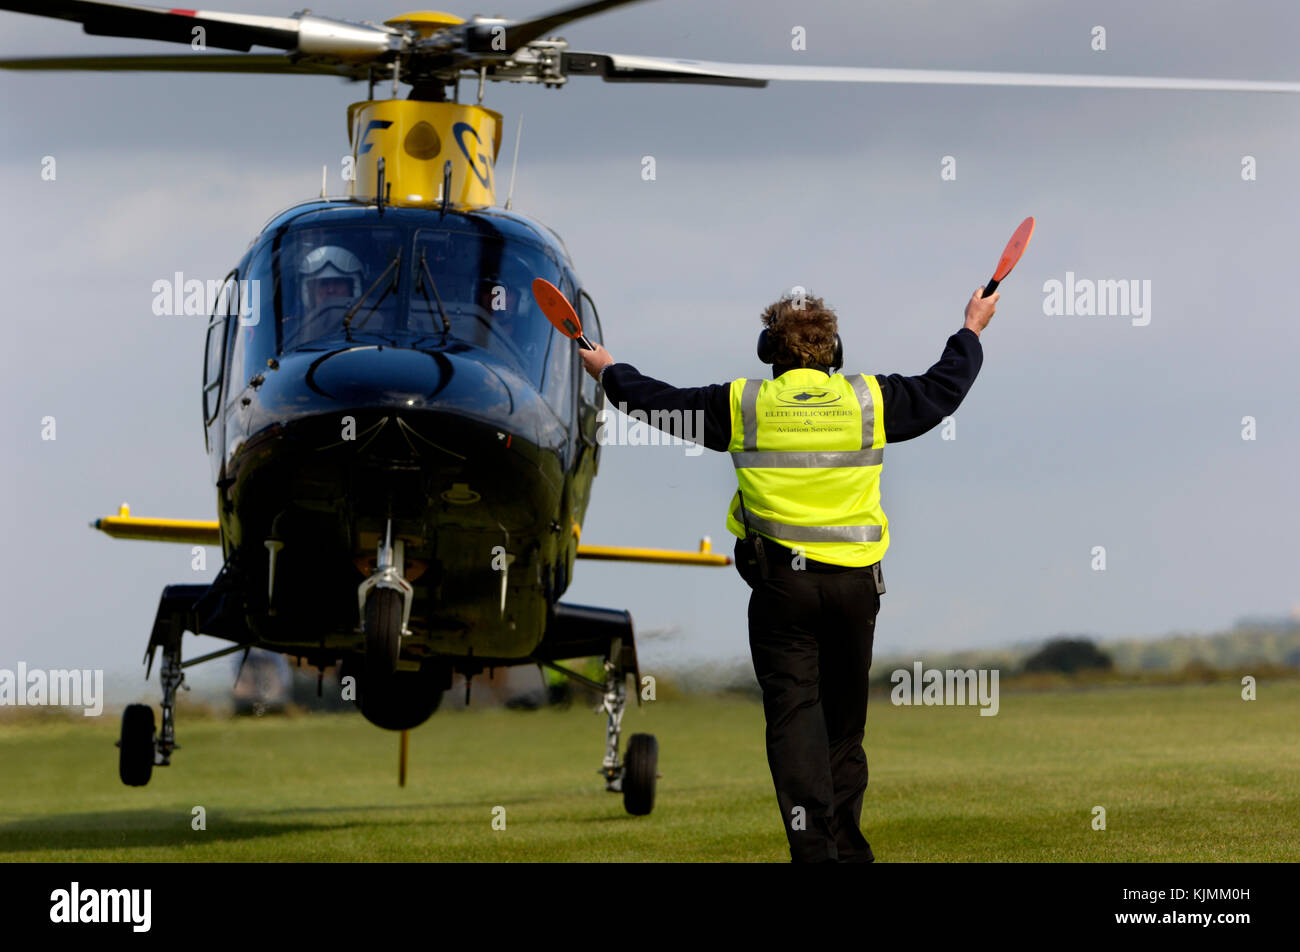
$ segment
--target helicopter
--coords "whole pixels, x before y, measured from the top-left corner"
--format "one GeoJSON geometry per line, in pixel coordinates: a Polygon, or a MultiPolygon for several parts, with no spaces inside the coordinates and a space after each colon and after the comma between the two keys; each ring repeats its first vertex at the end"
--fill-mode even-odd
{"type": "Polygon", "coordinates": [[[564,87],[571,77],[592,76],[607,82],[691,83],[761,88],[773,81],[969,84],[1297,92],[1299,83],[725,63],[574,51],[552,30],[638,0],[581,3],[525,20],[421,11],[375,23],[338,20],[307,13],[276,17],[73,0],[0,2],[0,9],[75,21],[89,34],[168,41],[191,46],[185,53],[0,60],[3,69],[321,74],[367,84],[367,97],[346,108],[351,158],[348,196],[303,202],[273,216],[221,284],[207,325],[202,378],[202,420],[216,505],[216,521],[134,517],[127,507],[90,525],[112,537],[221,547],[224,562],[212,583],[165,586],[145,652],[147,678],[160,654],[161,725],[148,704],[126,707],[119,744],[119,777],[141,787],[176,751],[175,702],[186,668],[255,647],[299,658],[321,670],[340,662],[363,716],[381,728],[405,732],[428,720],[459,673],[468,693],[474,676],[498,667],[540,664],[599,692],[607,721],[601,775],[633,816],[652,812],[659,746],[651,734],[634,734],[619,756],[628,680],[641,683],[632,620],[628,611],[562,602],[579,558],[726,566],[705,538],[697,552],[582,545],[579,540],[599,460],[598,418],[606,402],[598,383],[582,375],[576,347],[546,321],[527,289],[538,276],[554,284],[574,308],[589,339],[602,340],[601,320],[562,240],[550,227],[497,203],[497,171],[504,117],[482,104],[489,81],[564,87]],[[181,656],[186,632],[228,640],[231,646],[196,658],[181,656]],[[561,663],[594,656],[603,658],[604,681],[589,679],[561,663]],[[475,101],[461,101],[461,80],[476,84],[475,101]]]}

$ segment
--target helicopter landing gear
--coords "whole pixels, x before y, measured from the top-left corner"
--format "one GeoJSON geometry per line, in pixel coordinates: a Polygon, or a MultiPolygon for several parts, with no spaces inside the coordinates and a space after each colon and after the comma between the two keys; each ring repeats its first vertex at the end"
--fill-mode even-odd
{"type": "Polygon", "coordinates": [[[620,763],[618,753],[622,719],[626,705],[626,679],[628,673],[622,662],[623,655],[621,638],[613,638],[604,664],[606,683],[601,705],[596,711],[604,711],[607,717],[606,751],[600,772],[605,778],[607,792],[622,792],[626,811],[633,816],[647,815],[652,811],[657,777],[657,739],[651,734],[637,733],[629,738],[625,761],[620,763]]]}
{"type": "Polygon", "coordinates": [[[376,571],[358,587],[359,607],[365,641],[365,661],[364,674],[370,685],[377,685],[393,678],[397,671],[401,637],[410,633],[407,627],[414,590],[404,576],[404,544],[400,539],[393,543],[391,518],[387,523],[384,541],[379,544],[376,571]]]}
{"type": "Polygon", "coordinates": [[[634,733],[627,742],[625,760],[620,761],[619,748],[622,720],[627,703],[626,682],[631,677],[640,703],[640,676],[631,615],[626,611],[559,602],[554,605],[545,638],[531,659],[577,684],[583,685],[600,695],[600,702],[594,712],[606,714],[605,756],[598,772],[604,777],[607,791],[622,794],[626,811],[633,816],[647,816],[653,809],[658,777],[658,743],[652,734],[634,733]],[[603,682],[580,674],[557,663],[563,659],[589,657],[604,647],[603,682]]]}
{"type": "Polygon", "coordinates": [[[156,730],[152,707],[145,704],[130,704],[124,710],[119,741],[119,774],[123,783],[130,786],[145,786],[150,780],[154,766],[169,766],[171,753],[181,745],[175,743],[174,709],[178,690],[183,686],[187,691],[181,660],[180,631],[173,631],[168,639],[162,643],[163,655],[160,667],[160,678],[163,690],[161,730],[156,730]]]}

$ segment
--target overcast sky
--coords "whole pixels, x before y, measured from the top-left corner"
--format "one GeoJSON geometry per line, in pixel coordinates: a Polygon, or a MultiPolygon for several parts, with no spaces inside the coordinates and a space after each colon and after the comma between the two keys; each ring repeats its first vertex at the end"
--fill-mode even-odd
{"type": "MultiPolygon", "coordinates": [[[[1285,615],[1298,603],[1296,473],[1300,459],[1294,279],[1300,226],[1300,95],[775,83],[764,89],[624,85],[577,77],[563,90],[498,84],[486,102],[507,116],[499,175],[504,191],[518,114],[525,118],[514,207],[556,228],[599,307],[613,356],[681,387],[767,374],[752,352],[762,307],[796,284],[810,288],[838,310],[849,372],[921,374],[936,359],[1017,222],[1032,213],[1039,227],[984,336],[985,364],[946,441],[938,431],[886,450],[882,498],[892,526],[877,654],[984,646],[1075,632],[1104,637],[1218,630],[1244,615],[1285,615]],[[1076,279],[1150,281],[1150,320],[1044,314],[1045,282],[1076,279]],[[657,180],[641,180],[644,155],[656,157],[657,180]],[[942,157],[955,157],[957,179],[941,181],[942,157]],[[1257,180],[1242,180],[1243,156],[1255,157],[1257,180]],[[1095,546],[1106,547],[1106,571],[1092,570],[1095,546]],[[1254,417],[1257,439],[1242,440],[1243,417],[1254,417]]],[[[2,377],[5,623],[0,663],[136,670],[163,585],[212,578],[221,556],[212,548],[206,573],[191,572],[189,547],[113,541],[86,526],[128,500],[135,515],[216,518],[199,410],[204,320],[152,315],[153,281],[173,275],[220,279],[273,212],[317,194],[323,164],[340,194],[346,106],[365,90],[328,77],[0,74],[5,225],[0,235],[8,331],[2,377]],[[43,417],[57,418],[57,441],[41,441],[43,417]],[[42,157],[56,157],[57,180],[41,181],[42,157]]],[[[594,18],[561,31],[574,49],[752,62],[1165,75],[1299,81],[1300,9],[1294,3],[808,2],[660,0],[594,18]],[[791,50],[793,27],[806,28],[807,51],[791,50]],[[1107,50],[1090,49],[1095,25],[1106,27],[1107,50]]],[[[704,534],[730,552],[723,516],[736,480],[724,454],[687,455],[681,447],[605,446],[583,542],[693,549],[704,534]]],[[[639,630],[671,629],[642,648],[646,662],[746,658],[746,587],[732,570],[583,563],[565,600],[630,609],[639,630]]],[[[0,13],[0,56],[178,50],[184,47],[83,35],[75,24],[0,13]]],[[[320,14],[378,20],[396,11],[344,0],[312,6],[320,14]]],[[[520,17],[550,6],[502,0],[488,12],[520,17]]],[[[286,15],[290,6],[230,1],[224,9],[286,15]]]]}

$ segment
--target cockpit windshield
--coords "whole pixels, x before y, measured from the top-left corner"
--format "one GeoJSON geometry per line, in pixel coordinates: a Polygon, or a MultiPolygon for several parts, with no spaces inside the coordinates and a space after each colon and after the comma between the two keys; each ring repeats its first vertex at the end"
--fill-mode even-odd
{"type": "Polygon", "coordinates": [[[552,325],[537,305],[531,290],[532,280],[539,276],[560,286],[559,269],[541,249],[526,243],[470,233],[421,229],[415,235],[413,261],[418,290],[411,296],[410,313],[416,323],[441,327],[441,312],[445,312],[452,336],[495,353],[519,367],[530,380],[540,381],[545,364],[547,345],[552,335],[552,325]],[[436,286],[436,296],[420,284],[436,286]]]}
{"type": "Polygon", "coordinates": [[[553,328],[534,300],[530,285],[535,277],[546,278],[572,297],[572,291],[554,260],[540,244],[488,233],[366,224],[290,228],[276,238],[275,253],[258,258],[275,262],[266,285],[274,287],[274,312],[280,324],[282,350],[323,349],[345,340],[384,341],[401,347],[441,343],[444,335],[489,351],[513,365],[535,384],[541,382],[553,328]]]}

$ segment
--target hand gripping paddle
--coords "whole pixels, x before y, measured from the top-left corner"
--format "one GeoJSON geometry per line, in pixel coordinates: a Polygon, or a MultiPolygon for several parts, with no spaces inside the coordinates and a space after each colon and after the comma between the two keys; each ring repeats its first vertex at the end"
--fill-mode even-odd
{"type": "Polygon", "coordinates": [[[538,305],[555,328],[567,337],[578,341],[580,347],[594,351],[595,348],[582,332],[581,322],[571,304],[555,286],[543,278],[535,278],[532,283],[532,290],[538,305]]]}
{"type": "Polygon", "coordinates": [[[1019,226],[1007,244],[998,263],[992,279],[983,291],[982,298],[989,297],[996,289],[999,283],[1008,275],[1018,262],[1026,249],[1034,230],[1035,222],[1034,217],[1027,217],[1019,226]]]}

